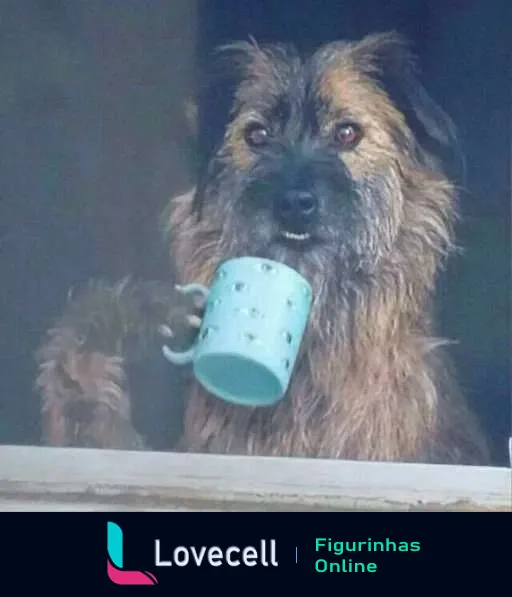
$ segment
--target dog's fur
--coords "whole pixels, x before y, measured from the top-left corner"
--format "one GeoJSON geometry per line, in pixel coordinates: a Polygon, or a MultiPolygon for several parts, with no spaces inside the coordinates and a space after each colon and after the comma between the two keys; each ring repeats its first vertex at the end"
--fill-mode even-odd
{"type": "MultiPolygon", "coordinates": [[[[442,340],[435,335],[431,304],[438,270],[453,247],[456,190],[443,168],[455,142],[451,122],[420,85],[408,49],[398,36],[379,33],[357,42],[336,42],[320,48],[313,56],[303,60],[292,48],[241,43],[224,48],[239,78],[226,132],[193,191],[171,201],[166,215],[172,258],[180,282],[209,283],[219,263],[228,258],[245,255],[265,256],[289,264],[311,282],[315,296],[311,316],[287,397],[276,406],[258,409],[230,405],[212,396],[191,378],[187,390],[182,449],[206,452],[380,460],[483,464],[489,462],[485,441],[456,384],[442,340]],[[285,239],[272,211],[272,203],[292,187],[307,190],[319,199],[319,215],[308,242],[285,239]],[[363,136],[354,147],[342,148],[335,135],[340,122],[356,123],[363,136]],[[249,147],[246,128],[256,122],[270,135],[262,147],[249,147]]],[[[129,390],[126,380],[126,363],[146,353],[147,345],[157,342],[159,326],[173,330],[185,320],[184,307],[172,286],[144,283],[94,287],[74,300],[38,354],[41,371],[37,382],[43,394],[45,443],[142,449],[144,442],[131,423],[129,390]]]]}

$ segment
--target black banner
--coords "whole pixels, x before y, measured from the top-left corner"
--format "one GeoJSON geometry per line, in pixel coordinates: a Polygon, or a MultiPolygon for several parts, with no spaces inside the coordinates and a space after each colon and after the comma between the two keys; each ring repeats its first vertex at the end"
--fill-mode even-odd
{"type": "Polygon", "coordinates": [[[443,593],[476,588],[478,581],[488,588],[508,585],[510,573],[509,513],[324,513],[174,513],[2,514],[3,574],[15,583],[16,591],[48,589],[56,594],[78,590],[128,592],[151,595],[158,591],[195,593],[199,591],[245,594],[253,589],[264,589],[269,596],[279,592],[322,590],[327,587],[339,590],[394,589],[396,595],[414,594],[429,585],[443,593]]]}

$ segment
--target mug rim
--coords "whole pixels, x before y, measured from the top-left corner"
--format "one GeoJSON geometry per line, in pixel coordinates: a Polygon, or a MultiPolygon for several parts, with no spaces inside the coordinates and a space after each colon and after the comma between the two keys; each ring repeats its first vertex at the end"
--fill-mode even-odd
{"type": "Polygon", "coordinates": [[[308,280],[301,274],[293,268],[284,263],[267,258],[258,257],[254,256],[243,256],[239,257],[233,257],[219,263],[215,270],[215,274],[219,271],[221,267],[225,266],[233,262],[246,261],[250,261],[262,263],[268,263],[286,270],[292,274],[296,276],[307,286],[312,298],[313,290],[312,286],[308,280]]]}

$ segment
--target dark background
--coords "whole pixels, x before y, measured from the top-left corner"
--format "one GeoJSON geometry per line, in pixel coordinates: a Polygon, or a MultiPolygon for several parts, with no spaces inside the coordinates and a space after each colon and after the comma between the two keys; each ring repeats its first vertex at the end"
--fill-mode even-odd
{"type": "Polygon", "coordinates": [[[404,517],[401,512],[358,512],[356,517],[352,512],[312,513],[288,513],[190,512],[140,513],[87,513],[4,514],[0,517],[3,541],[9,545],[2,557],[4,568],[34,595],[43,586],[65,590],[78,582],[88,594],[132,595],[172,593],[178,584],[186,583],[190,594],[204,594],[214,586],[222,586],[228,596],[249,585],[264,595],[277,590],[277,584],[283,582],[290,593],[299,594],[307,582],[313,582],[316,592],[339,593],[340,589],[356,593],[382,591],[397,594],[397,581],[413,585],[420,579],[424,591],[438,593],[440,584],[451,578],[463,594],[471,594],[478,582],[488,583],[490,572],[495,585],[509,582],[509,553],[507,549],[477,549],[474,544],[494,546],[510,515],[495,513],[491,518],[484,513],[444,513],[442,533],[427,513],[410,512],[404,517]],[[163,559],[177,546],[196,547],[258,546],[261,539],[276,540],[277,567],[232,567],[189,564],[185,567],[154,567],[154,539],[160,539],[163,559]],[[345,556],[353,561],[378,563],[375,573],[317,573],[313,564],[320,558],[339,563],[342,558],[322,551],[315,552],[316,538],[329,538],[335,541],[371,541],[420,542],[419,552],[347,552],[345,556]],[[114,586],[107,577],[107,521],[118,523],[123,532],[123,567],[128,570],[150,571],[159,582],[147,591],[114,586]],[[26,536],[31,536],[30,560],[17,555],[26,552],[26,536]],[[296,546],[298,550],[298,564],[294,563],[296,546]],[[27,575],[27,559],[31,564],[27,575]]]}
{"type": "Polygon", "coordinates": [[[32,389],[34,375],[33,353],[43,333],[61,309],[70,285],[94,276],[121,277],[129,272],[146,276],[165,275],[164,255],[156,229],[157,217],[171,193],[186,188],[190,181],[187,168],[189,141],[183,122],[176,82],[194,78],[194,72],[176,71],[183,48],[194,45],[200,66],[216,44],[253,35],[258,41],[291,41],[305,49],[342,37],[356,38],[371,32],[395,29],[411,38],[428,90],[455,120],[468,167],[458,237],[463,253],[453,261],[439,283],[441,333],[458,342],[453,349],[461,381],[493,441],[496,465],[507,463],[506,441],[511,429],[510,376],[510,59],[511,3],[507,0],[390,0],[315,1],[311,0],[200,0],[197,5],[197,37],[185,34],[178,16],[192,0],[0,0],[0,406],[0,443],[35,443],[39,440],[38,403],[32,389]]]}

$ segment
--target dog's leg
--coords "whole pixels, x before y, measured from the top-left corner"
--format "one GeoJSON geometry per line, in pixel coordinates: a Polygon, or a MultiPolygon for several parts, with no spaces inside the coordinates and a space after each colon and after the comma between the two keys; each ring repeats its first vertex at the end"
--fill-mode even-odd
{"type": "Polygon", "coordinates": [[[126,373],[127,365],[143,358],[159,339],[161,333],[183,339],[194,334],[200,319],[187,297],[169,285],[153,282],[122,282],[115,285],[100,283],[92,284],[76,298],[70,300],[67,309],[54,328],[48,332],[48,337],[37,354],[39,373],[36,384],[41,393],[42,409],[43,443],[48,445],[93,447],[119,449],[145,449],[146,443],[133,426],[130,395],[126,373]]]}

